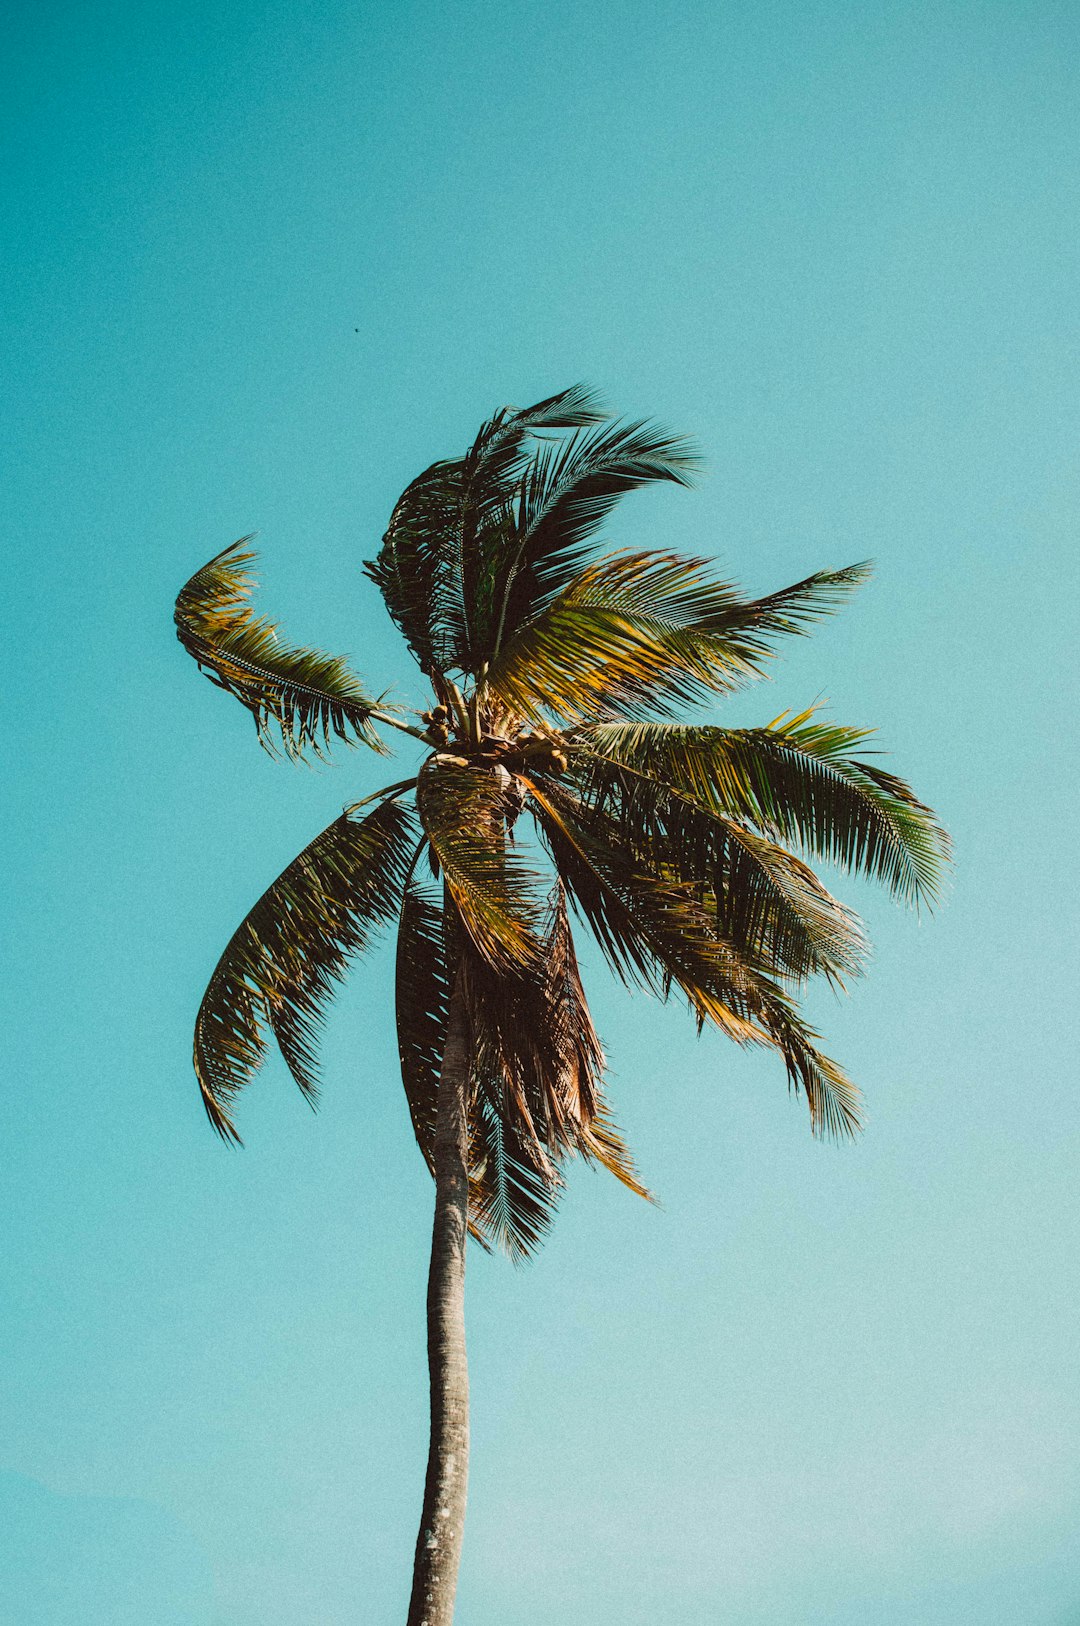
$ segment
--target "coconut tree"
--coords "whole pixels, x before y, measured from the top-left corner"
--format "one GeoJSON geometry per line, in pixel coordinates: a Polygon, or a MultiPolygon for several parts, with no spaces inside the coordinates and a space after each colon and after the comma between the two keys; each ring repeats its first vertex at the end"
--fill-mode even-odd
{"type": "Polygon", "coordinates": [[[579,976],[571,922],[588,928],[617,978],[661,997],[682,997],[698,1026],[777,1053],[818,1134],[849,1137],[859,1125],[859,1093],[800,1014],[798,994],[814,975],[840,987],[860,969],[865,943],[856,917],[830,893],[806,860],[817,858],[875,878],[907,903],[933,900],[947,844],[935,817],[900,780],[866,757],[866,731],[826,721],[812,710],[750,729],[681,720],[687,708],[720,698],[762,672],[776,642],[837,607],[867,574],[863,564],[821,573],[757,599],[718,577],[709,561],[664,551],[602,552],[600,530],[621,496],[653,481],[689,484],[697,463],[691,445],[648,423],[614,423],[579,386],[526,409],[497,411],[463,457],[433,463],[401,495],[375,559],[366,566],[430,688],[426,709],[410,712],[368,691],[341,658],[288,644],[250,608],[247,539],[228,547],[187,582],[176,604],[178,637],[206,674],[252,712],[262,744],[295,758],[358,742],[382,753],[393,730],[423,746],[416,772],[345,808],[264,893],[224,949],[197,1014],[193,1061],[207,1115],[221,1137],[238,1142],[234,1104],[273,1040],[309,1103],[317,1099],[316,1048],[328,1002],[345,967],[385,927],[396,927],[396,1018],[402,1077],[413,1131],[435,1187],[427,1309],[432,1432],[408,1626],[446,1626],[452,1619],[466,1496],[469,1409],[463,1310],[467,1235],[520,1259],[539,1246],[573,1156],[604,1166],[633,1191],[647,1196],[605,1102],[603,1055],[579,976]]]}

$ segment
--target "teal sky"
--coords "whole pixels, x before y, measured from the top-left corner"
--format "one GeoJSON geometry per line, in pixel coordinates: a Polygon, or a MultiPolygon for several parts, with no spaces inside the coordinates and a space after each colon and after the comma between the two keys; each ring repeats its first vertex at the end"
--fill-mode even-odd
{"type": "Polygon", "coordinates": [[[25,1626],[392,1626],[404,1618],[426,1440],[423,1298],[431,1189],[411,1139],[394,1056],[387,954],[356,970],[327,1032],[324,1108],[313,1118],[275,1059],[242,1106],[243,1153],[221,1147],[204,1121],[189,1065],[192,1016],[220,948],[261,889],[339,808],[397,775],[361,751],[316,772],[269,761],[242,709],[202,680],[172,638],[171,603],[186,576],[238,535],[260,529],[260,605],[298,639],[349,653],[366,679],[420,697],[398,638],[363,574],[400,488],[430,460],[462,450],[485,414],[587,378],[617,408],[696,435],[711,469],[700,488],[628,498],[611,540],[704,552],[758,592],[870,555],[875,581],[722,716],[762,721],[820,698],[839,720],[876,725],[883,749],[952,828],[958,863],[945,909],[921,923],[856,885],[877,948],[869,976],[845,1002],[815,994],[811,1012],[869,1096],[868,1133],[845,1150],[816,1144],[776,1062],[695,1036],[683,1012],[620,993],[586,956],[621,1120],[661,1210],[580,1169],[546,1250],[528,1269],[474,1255],[468,1285],[475,1441],[460,1626],[1075,1626],[1080,1619],[1075,853],[1077,518],[1080,507],[1080,13],[1072,4],[582,3],[46,4],[9,19],[3,129],[6,860],[3,1327],[0,1616],[25,1626]]]}

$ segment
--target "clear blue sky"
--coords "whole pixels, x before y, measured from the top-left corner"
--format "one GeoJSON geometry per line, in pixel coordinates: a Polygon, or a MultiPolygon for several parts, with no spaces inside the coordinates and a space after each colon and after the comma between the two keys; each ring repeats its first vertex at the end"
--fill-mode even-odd
{"type": "Polygon", "coordinates": [[[460,450],[488,411],[588,379],[615,405],[697,435],[712,470],[702,487],[629,499],[612,540],[706,552],[757,591],[872,555],[875,582],[725,715],[763,720],[821,697],[840,720],[865,723],[953,830],[959,858],[947,907],[922,924],[857,886],[878,949],[868,978],[845,1003],[815,997],[813,1014],[869,1096],[870,1128],[855,1148],[817,1145],[775,1062],[694,1037],[682,1012],[618,993],[589,962],[621,1116],[661,1211],[581,1170],[544,1254],[527,1270],[475,1256],[468,1288],[476,1440],[460,1626],[1071,1626],[1080,1620],[1075,844],[1080,128],[1080,15],[1073,4],[605,3],[102,4],[24,6],[9,22],[3,165],[5,893],[4,1287],[0,1614],[17,1626],[393,1626],[403,1619],[426,1445],[423,1300],[431,1188],[412,1144],[394,1058],[386,954],[356,971],[328,1032],[324,1110],[313,1118],[275,1060],[243,1105],[244,1152],[222,1148],[204,1122],[189,1065],[191,1020],[218,951],[257,894],[313,832],[394,772],[361,752],[318,773],[270,762],[241,709],[202,680],[171,637],[171,602],[186,575],[239,534],[261,529],[261,603],[294,637],[351,653],[364,677],[410,695],[410,666],[359,563],[373,553],[397,492],[430,459],[460,450]]]}

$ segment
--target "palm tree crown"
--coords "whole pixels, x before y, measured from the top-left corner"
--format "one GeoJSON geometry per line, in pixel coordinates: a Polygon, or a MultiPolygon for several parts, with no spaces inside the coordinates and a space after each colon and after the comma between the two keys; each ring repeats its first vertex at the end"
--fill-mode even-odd
{"type": "Polygon", "coordinates": [[[367,692],[341,659],[288,645],[250,609],[244,541],[229,547],[190,579],[176,603],[178,637],[203,670],[253,712],[262,742],[294,757],[357,741],[383,752],[386,728],[412,733],[428,747],[417,774],[349,807],[293,861],[242,922],[218,962],[196,1019],[195,1068],[208,1115],[221,1136],[235,1140],[234,1099],[261,1061],[271,1032],[301,1091],[314,1101],[318,1030],[338,976],[381,927],[397,924],[397,1028],[404,1088],[418,1146],[433,1171],[439,1086],[452,996],[460,1000],[471,1060],[466,1094],[470,1230],[520,1256],[536,1247],[550,1219],[566,1159],[579,1153],[645,1194],[603,1098],[603,1057],[578,972],[570,919],[586,924],[621,980],[688,1001],[697,1023],[778,1052],[818,1131],[843,1137],[859,1125],[859,1094],[800,1015],[797,995],[813,974],[840,986],[860,969],[865,943],[856,917],[831,895],[806,862],[813,857],[871,875],[909,903],[933,901],[948,849],[942,828],[906,784],[865,759],[866,732],[804,713],[749,730],[683,722],[679,714],[760,674],[775,642],[836,607],[867,575],[863,565],[817,574],[764,598],[748,599],[701,560],[666,552],[601,552],[600,528],[623,493],[657,480],[689,484],[697,459],[688,443],[645,423],[612,423],[585,389],[575,387],[525,410],[497,412],[462,458],[432,464],[401,495],[376,558],[366,567],[432,689],[430,709],[410,715],[367,692]]]}

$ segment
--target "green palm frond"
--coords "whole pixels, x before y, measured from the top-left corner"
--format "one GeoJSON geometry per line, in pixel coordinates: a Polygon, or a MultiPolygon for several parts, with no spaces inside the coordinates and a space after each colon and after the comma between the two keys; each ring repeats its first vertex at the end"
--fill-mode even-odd
{"type": "Polygon", "coordinates": [[[701,904],[714,914],[718,934],[772,974],[799,983],[818,973],[838,985],[861,970],[867,946],[858,918],[827,891],[807,864],[735,819],[701,805],[688,792],[675,790],[647,772],[585,748],[571,750],[569,779],[585,805],[612,819],[643,865],[659,867],[695,890],[701,904]]]}
{"type": "Polygon", "coordinates": [[[690,888],[673,875],[649,870],[626,844],[617,822],[580,803],[569,790],[535,776],[529,782],[535,812],[563,880],[613,968],[625,980],[637,981],[665,998],[673,986],[683,993],[701,1025],[714,1024],[737,1042],[767,1045],[782,1054],[792,1087],[806,1095],[815,1132],[841,1137],[859,1128],[859,1092],[838,1066],[816,1048],[816,1036],[801,1020],[790,999],[768,971],[719,935],[717,921],[690,888]]]}
{"type": "Polygon", "coordinates": [[[580,384],[522,410],[504,408],[483,425],[469,452],[461,458],[436,462],[408,486],[396,505],[378,555],[364,567],[381,591],[388,611],[403,633],[420,667],[433,679],[473,668],[473,625],[490,618],[493,585],[489,563],[492,535],[498,531],[518,477],[526,465],[525,448],[530,436],[596,423],[603,416],[592,393],[580,384]]]}
{"type": "Polygon", "coordinates": [[[461,671],[475,672],[490,653],[490,628],[500,580],[505,533],[510,521],[510,504],[519,477],[530,468],[536,456],[534,438],[597,423],[606,416],[591,389],[577,385],[524,409],[503,408],[482,426],[470,450],[461,461],[459,497],[444,558],[453,652],[449,663],[461,671]]]}
{"type": "Polygon", "coordinates": [[[573,579],[588,558],[597,529],[623,495],[650,482],[667,481],[688,485],[701,468],[699,453],[690,442],[646,421],[602,427],[574,435],[564,443],[540,448],[524,472],[489,570],[497,580],[496,602],[499,611],[483,656],[490,659],[513,632],[573,579]]]}
{"type": "Polygon", "coordinates": [[[789,1001],[774,991],[762,1005],[761,1017],[771,1044],[780,1054],[784,1062],[791,1090],[797,1095],[802,1094],[808,1103],[813,1131],[817,1135],[837,1141],[853,1139],[862,1128],[862,1092],[841,1067],[819,1048],[818,1036],[789,1001]]]}
{"type": "Polygon", "coordinates": [[[249,603],[252,581],[245,568],[256,556],[243,548],[250,538],[242,538],[211,560],[186,583],[176,601],[175,622],[179,641],[212,681],[236,697],[253,714],[262,744],[273,753],[272,724],[277,726],[286,755],[299,759],[309,749],[321,756],[334,737],[350,744],[361,741],[380,753],[385,750],[371,720],[380,702],[368,696],[343,660],[318,651],[284,646],[274,623],[256,617],[249,603]]]}
{"type": "Polygon", "coordinates": [[[713,579],[708,561],[661,553],[614,554],[580,571],[553,601],[520,627],[492,661],[485,675],[485,689],[511,711],[541,722],[547,713],[571,725],[645,711],[662,714],[732,688],[760,673],[775,637],[803,631],[810,620],[833,610],[865,577],[865,566],[820,573],[761,600],[746,600],[729,584],[713,579]]]}
{"type": "Polygon", "coordinates": [[[486,497],[497,489],[500,495],[515,487],[518,477],[536,459],[531,440],[565,430],[576,430],[601,423],[609,416],[592,387],[579,383],[526,408],[503,407],[484,423],[463,462],[467,485],[471,479],[482,481],[486,497]]]}
{"type": "Polygon", "coordinates": [[[770,837],[882,882],[901,900],[930,906],[939,895],[950,854],[949,838],[932,811],[900,779],[855,755],[870,736],[869,731],[823,721],[808,713],[758,729],[728,729],[652,723],[604,725],[580,731],[581,744],[591,752],[662,781],[711,811],[745,820],[770,837]]]}
{"type": "Polygon", "coordinates": [[[364,569],[379,588],[385,604],[423,672],[433,681],[457,665],[457,655],[447,625],[455,595],[447,560],[460,499],[461,462],[443,461],[431,465],[406,488],[395,506],[378,555],[364,569]]]}
{"type": "Polygon", "coordinates": [[[195,1069],[209,1119],[222,1138],[239,1142],[231,1114],[232,1102],[263,1061],[269,1027],[297,1084],[311,1102],[317,1094],[315,1050],[326,1004],[349,959],[367,948],[374,932],[395,917],[418,835],[415,812],[400,800],[416,781],[404,781],[347,810],[302,851],[258,901],[231,938],[211,978],[197,1015],[194,1045],[195,1069]],[[357,815],[374,801],[379,804],[362,818],[357,815]]]}
{"type": "Polygon", "coordinates": [[[546,840],[554,863],[572,901],[592,931],[612,970],[623,980],[666,999],[673,985],[680,989],[701,1023],[711,1022],[740,1042],[761,1036],[753,1021],[740,1014],[738,988],[726,986],[729,973],[738,982],[744,970],[732,946],[718,941],[715,926],[697,895],[675,876],[651,869],[631,850],[612,819],[585,804],[567,788],[536,773],[526,780],[531,794],[530,808],[546,840]]]}
{"type": "Polygon", "coordinates": [[[536,952],[536,930],[543,905],[536,875],[508,845],[506,824],[509,811],[505,774],[471,766],[463,759],[437,754],[426,761],[418,777],[417,802],[420,818],[465,930],[482,958],[501,971],[532,966],[536,952]]]}

